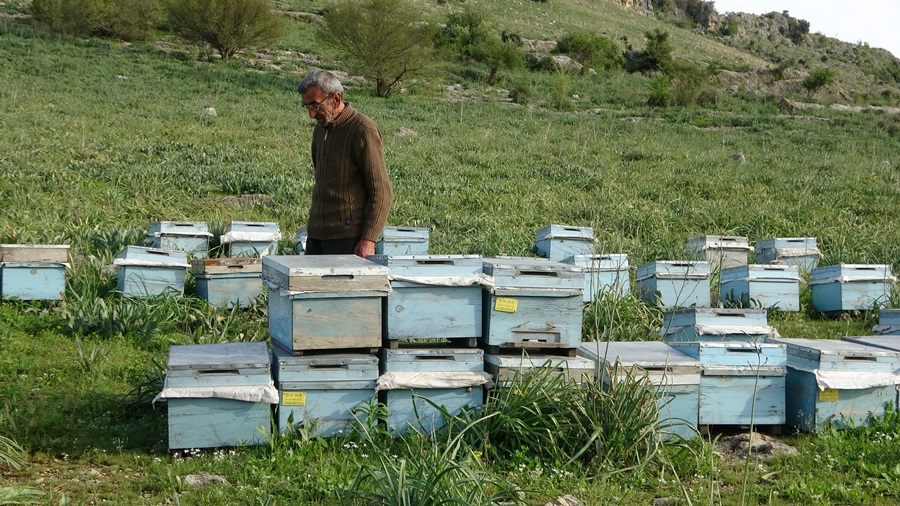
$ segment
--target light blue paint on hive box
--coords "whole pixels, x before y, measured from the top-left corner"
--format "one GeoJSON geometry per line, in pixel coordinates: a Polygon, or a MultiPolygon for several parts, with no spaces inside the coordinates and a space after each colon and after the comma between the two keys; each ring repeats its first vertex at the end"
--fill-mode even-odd
{"type": "Polygon", "coordinates": [[[291,256],[267,256],[262,259],[262,276],[268,287],[268,328],[274,342],[290,351],[317,350],[333,350],[353,348],[378,348],[382,343],[382,300],[390,291],[388,268],[353,255],[291,256]]]}
{"type": "Polygon", "coordinates": [[[900,367],[900,353],[889,349],[852,342],[848,340],[779,338],[772,341],[786,345],[788,354],[787,389],[787,424],[807,432],[819,432],[830,424],[836,428],[846,428],[850,426],[866,426],[870,415],[878,417],[883,415],[888,404],[896,402],[897,394],[896,384],[873,385],[871,378],[864,377],[868,373],[878,373],[882,379],[891,378],[900,367]],[[830,385],[839,388],[826,388],[833,380],[840,383],[830,385]]]}
{"type": "Polygon", "coordinates": [[[816,268],[812,272],[810,282],[813,308],[818,311],[826,312],[833,311],[870,310],[877,307],[882,307],[889,302],[892,285],[896,278],[892,275],[890,265],[862,264],[837,264],[830,266],[816,268]]]}
{"type": "Polygon", "coordinates": [[[389,226],[384,228],[381,236],[376,243],[376,254],[393,255],[427,255],[429,248],[429,231],[427,228],[409,227],[401,227],[389,226]]]}
{"type": "Polygon", "coordinates": [[[757,240],[754,245],[755,261],[759,264],[772,264],[793,265],[808,273],[817,267],[821,254],[818,248],[816,238],[812,237],[805,238],[770,238],[757,240]]]}
{"type": "Polygon", "coordinates": [[[697,435],[700,388],[701,368],[699,360],[659,341],[639,342],[597,342],[583,343],[578,350],[578,354],[591,360],[596,364],[596,378],[607,386],[612,381],[622,381],[629,377],[638,381],[645,380],[656,387],[658,397],[659,421],[663,440],[671,440],[676,438],[691,439],[697,435]]]}
{"type": "Polygon", "coordinates": [[[331,354],[297,357],[276,346],[273,351],[273,373],[281,400],[276,411],[279,430],[283,435],[291,422],[295,425],[311,424],[311,435],[327,437],[351,431],[355,420],[353,409],[376,398],[375,383],[379,373],[379,361],[377,356],[362,354],[331,354]]]}
{"type": "Polygon", "coordinates": [[[663,328],[659,332],[666,342],[690,342],[697,341],[720,342],[765,342],[766,338],[777,336],[777,332],[767,324],[767,311],[759,309],[690,308],[664,312],[663,328]]]}
{"type": "Polygon", "coordinates": [[[636,278],[640,299],[649,304],[665,307],[710,307],[710,266],[708,262],[698,261],[658,261],[638,266],[636,274],[636,278]]]}
{"type": "Polygon", "coordinates": [[[571,357],[562,357],[523,352],[519,354],[500,355],[484,354],[484,365],[485,371],[492,375],[495,387],[510,388],[530,375],[536,373],[546,374],[550,376],[562,376],[566,383],[580,384],[593,379],[595,371],[595,363],[589,359],[581,356],[571,357]]]}
{"type": "Polygon", "coordinates": [[[279,224],[274,222],[255,222],[233,221],[226,226],[226,233],[221,238],[221,243],[229,245],[229,257],[235,258],[240,257],[260,257],[278,254],[278,243],[281,238],[279,224]]]}
{"type": "Polygon", "coordinates": [[[0,290],[4,299],[37,300],[63,300],[65,295],[65,280],[66,264],[56,263],[33,263],[3,262],[0,266],[0,290]]]}
{"type": "Polygon", "coordinates": [[[701,371],[698,421],[699,425],[781,425],[785,423],[785,380],[787,360],[785,345],[770,343],[737,343],[681,342],[670,344],[676,349],[700,361],[701,371]]]}
{"type": "Polygon", "coordinates": [[[792,265],[761,265],[753,264],[722,269],[720,276],[720,284],[719,297],[723,303],[737,304],[741,307],[767,309],[773,308],[785,311],[800,311],[799,295],[800,277],[799,267],[792,265]]]}
{"type": "Polygon", "coordinates": [[[583,302],[593,302],[598,293],[606,291],[617,297],[621,297],[630,294],[629,262],[626,254],[600,254],[598,255],[574,255],[563,260],[564,263],[570,264],[580,267],[584,270],[584,287],[583,302]]]}
{"type": "Polygon", "coordinates": [[[147,235],[152,248],[176,251],[183,251],[193,258],[204,258],[208,257],[209,240],[212,235],[209,231],[207,223],[201,222],[159,221],[149,224],[147,235]]]}
{"type": "Polygon", "coordinates": [[[575,349],[580,344],[583,313],[583,273],[581,268],[574,266],[542,259],[515,257],[497,257],[484,259],[484,272],[494,278],[494,288],[484,290],[483,297],[484,330],[481,342],[490,346],[507,347],[562,348],[575,349]]]}
{"type": "Polygon", "coordinates": [[[594,251],[594,233],[592,227],[585,227],[551,224],[537,231],[534,246],[535,253],[539,256],[554,261],[560,262],[574,255],[592,255],[594,251]]]}
{"type": "MultiPolygon", "coordinates": [[[[168,398],[169,449],[204,448],[260,444],[267,440],[266,434],[271,428],[271,406],[265,403],[211,397],[207,398],[168,398]]],[[[268,386],[272,384],[269,357],[266,343],[224,343],[205,345],[176,345],[170,347],[166,373],[166,387],[182,387],[205,388],[253,386],[268,386]]]]}
{"type": "Polygon", "coordinates": [[[712,271],[748,264],[748,256],[750,249],[748,237],[732,236],[718,236],[707,235],[689,238],[685,251],[694,259],[708,262],[712,271]]]}
{"type": "Polygon", "coordinates": [[[900,335],[900,309],[881,309],[879,313],[879,323],[873,328],[873,332],[877,334],[900,335]]]}
{"type": "MultiPolygon", "coordinates": [[[[458,415],[464,407],[475,409],[483,405],[484,387],[480,385],[472,387],[446,388],[392,389],[379,392],[380,401],[388,407],[389,413],[387,420],[388,429],[395,434],[405,434],[410,427],[417,431],[427,434],[443,426],[446,422],[441,410],[445,410],[449,415],[458,415]]],[[[461,372],[484,373],[484,355],[482,350],[467,348],[427,348],[393,349],[382,348],[380,365],[383,373],[398,372],[432,373],[461,372]]]]}
{"type": "Polygon", "coordinates": [[[261,277],[261,261],[257,258],[216,258],[210,259],[193,260],[191,264],[191,272],[195,279],[197,296],[218,307],[232,307],[237,306],[243,308],[251,307],[253,303],[263,292],[263,283],[261,277]]]}
{"type": "Polygon", "coordinates": [[[117,268],[117,289],[121,294],[138,297],[146,297],[158,295],[165,293],[183,293],[185,277],[189,265],[186,253],[181,251],[172,251],[134,246],[127,246],[114,261],[117,268]]]}
{"type": "Polygon", "coordinates": [[[368,259],[388,268],[392,289],[386,298],[383,311],[384,319],[384,330],[387,340],[397,340],[415,338],[425,339],[436,338],[450,339],[457,338],[479,338],[482,334],[482,258],[477,255],[374,255],[368,259]]]}

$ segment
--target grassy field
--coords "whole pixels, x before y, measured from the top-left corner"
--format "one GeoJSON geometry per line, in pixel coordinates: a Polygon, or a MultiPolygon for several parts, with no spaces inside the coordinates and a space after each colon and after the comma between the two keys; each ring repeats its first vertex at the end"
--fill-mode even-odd
{"type": "MultiPolygon", "coordinates": [[[[377,484],[429,478],[437,468],[461,483],[482,483],[466,504],[482,504],[506,489],[523,504],[541,504],[568,493],[588,504],[646,504],[655,498],[673,498],[680,504],[895,504],[900,473],[900,428],[893,416],[868,429],[786,438],[800,450],[799,456],[728,462],[712,454],[712,440],[664,445],[638,458],[606,439],[607,450],[571,462],[539,436],[492,460],[464,445],[467,435],[435,442],[421,436],[392,440],[377,433],[352,439],[271,438],[266,446],[171,455],[167,452],[165,408],[151,406],[170,344],[266,340],[265,304],[244,312],[213,309],[189,295],[129,304],[115,295],[115,280],[102,272],[124,245],[140,243],[151,220],[205,220],[218,232],[231,220],[277,221],[291,248],[295,229],[305,223],[313,177],[308,152],[312,124],[293,89],[309,67],[297,53],[321,55],[324,67],[340,69],[340,62],[317,43],[310,24],[292,20],[282,43],[268,52],[250,52],[226,64],[209,60],[209,53],[168,39],[162,44],[65,39],[42,32],[28,20],[3,17],[0,30],[0,243],[71,243],[72,263],[64,305],[5,301],[0,307],[0,434],[23,446],[25,465],[19,470],[1,460],[0,504],[11,487],[36,489],[39,504],[336,504],[358,476],[363,490],[379,490],[377,484]],[[200,471],[223,475],[231,484],[192,489],[183,477],[200,471]],[[203,107],[215,107],[216,117],[201,117],[203,107]],[[235,200],[240,194],[262,194],[257,199],[235,200]]],[[[687,238],[697,235],[739,235],[751,238],[815,236],[823,252],[821,266],[842,262],[900,265],[900,177],[897,138],[887,131],[896,119],[880,113],[806,109],[792,117],[780,114],[774,102],[720,91],[714,105],[690,109],[646,107],[650,78],[613,72],[569,78],[531,73],[534,95],[528,106],[510,104],[502,90],[465,79],[459,65],[447,64],[450,74],[425,80],[386,100],[374,98],[370,86],[350,84],[346,97],[380,124],[396,199],[389,223],[429,227],[431,252],[530,255],[535,232],[550,222],[594,227],[598,252],[627,253],[631,264],[684,258],[687,238]],[[551,98],[562,85],[568,105],[560,111],[551,98]],[[409,138],[391,134],[401,126],[416,132],[409,138]],[[463,93],[447,91],[450,84],[462,84],[463,93]]],[[[610,34],[636,40],[657,22],[600,1],[559,0],[547,3],[467,0],[492,12],[496,24],[530,38],[552,38],[594,16],[610,34]]],[[[629,299],[589,305],[584,338],[651,339],[658,328],[660,312],[629,299]]],[[[833,322],[813,314],[805,287],[801,313],[772,313],[770,322],[786,337],[832,338],[870,333],[876,312],[833,322]]],[[[682,56],[737,65],[759,63],[751,57],[684,30],[668,27],[682,56]]],[[[437,21],[453,8],[429,4],[423,9],[437,21]]],[[[284,8],[314,12],[322,3],[296,1],[284,8]]],[[[402,504],[384,499],[353,498],[349,504],[402,504]]],[[[473,424],[484,438],[490,437],[490,419],[473,424]]],[[[626,423],[620,432],[649,445],[626,423]]],[[[584,399],[569,398],[565,407],[585,409],[584,399]]],[[[584,435],[564,423],[560,434],[584,435]]],[[[549,418],[560,424],[567,416],[561,410],[549,418]]]]}

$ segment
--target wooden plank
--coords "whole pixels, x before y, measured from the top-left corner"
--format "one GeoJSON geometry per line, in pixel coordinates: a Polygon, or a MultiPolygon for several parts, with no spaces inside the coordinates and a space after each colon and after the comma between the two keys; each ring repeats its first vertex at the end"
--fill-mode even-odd
{"type": "Polygon", "coordinates": [[[0,262],[41,263],[68,263],[69,249],[69,245],[37,245],[15,244],[2,244],[0,247],[0,262]]]}

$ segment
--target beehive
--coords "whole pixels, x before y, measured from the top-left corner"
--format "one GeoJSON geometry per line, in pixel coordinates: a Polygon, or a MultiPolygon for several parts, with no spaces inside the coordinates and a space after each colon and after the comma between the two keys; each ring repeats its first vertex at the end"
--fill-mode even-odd
{"type": "Polygon", "coordinates": [[[403,227],[389,226],[384,228],[382,235],[376,243],[376,254],[395,255],[427,255],[429,248],[429,231],[427,228],[411,227],[403,227]]]}
{"type": "Polygon", "coordinates": [[[295,254],[301,254],[306,251],[306,244],[308,237],[308,233],[307,228],[308,227],[304,226],[297,229],[295,237],[295,254]]]}
{"type": "Polygon", "coordinates": [[[616,381],[624,381],[630,378],[641,381],[645,379],[658,390],[659,425],[664,441],[675,438],[690,439],[697,435],[701,370],[700,361],[660,341],[640,342],[597,342],[583,343],[577,352],[597,365],[597,378],[607,386],[616,381]]]}
{"type": "Polygon", "coordinates": [[[799,295],[800,279],[799,267],[792,265],[759,265],[753,264],[722,269],[720,276],[720,285],[719,298],[724,303],[733,303],[745,308],[778,309],[784,311],[800,311],[799,295]]]}
{"type": "Polygon", "coordinates": [[[666,342],[688,342],[697,341],[720,342],[764,342],[767,338],[779,336],[777,331],[768,325],[766,310],[740,309],[691,308],[664,312],[663,328],[659,332],[666,342]]]}
{"type": "Polygon", "coordinates": [[[69,249],[69,245],[39,245],[5,244],[0,246],[0,296],[5,299],[36,300],[63,300],[65,295],[65,281],[69,249]]]}
{"type": "Polygon", "coordinates": [[[152,248],[174,251],[184,251],[189,256],[198,259],[208,257],[209,240],[212,235],[209,231],[207,223],[203,222],[160,221],[150,223],[147,234],[152,248]]]}
{"type": "Polygon", "coordinates": [[[689,238],[685,250],[693,259],[708,262],[712,271],[717,271],[726,268],[748,264],[748,255],[751,250],[748,237],[706,235],[689,238]]]}
{"type": "Polygon", "coordinates": [[[821,254],[818,248],[816,238],[812,237],[805,238],[770,238],[758,240],[754,244],[755,261],[760,264],[773,264],[794,265],[806,272],[810,272],[817,267],[821,254]]]}
{"type": "Polygon", "coordinates": [[[594,377],[595,363],[585,357],[563,357],[540,354],[533,354],[523,353],[516,355],[509,354],[503,355],[484,354],[484,361],[485,371],[492,375],[495,387],[514,387],[517,379],[522,380],[530,374],[539,373],[555,376],[562,376],[564,382],[579,384],[585,381],[589,381],[594,377]],[[544,369],[551,370],[543,373],[544,369]]]}
{"type": "Polygon", "coordinates": [[[184,251],[173,251],[135,246],[126,246],[114,260],[113,264],[117,270],[117,289],[122,294],[137,297],[146,297],[159,295],[165,293],[183,293],[186,272],[189,267],[187,255],[184,251]]]}
{"type": "Polygon", "coordinates": [[[263,293],[263,283],[261,277],[262,266],[260,258],[215,258],[193,260],[191,264],[191,272],[195,279],[197,296],[218,307],[230,307],[237,306],[243,308],[251,307],[254,301],[263,293]]]}
{"type": "Polygon", "coordinates": [[[873,328],[873,332],[876,334],[900,335],[900,309],[881,309],[879,313],[879,323],[873,328]]]}
{"type": "Polygon", "coordinates": [[[638,266],[636,278],[640,299],[649,304],[667,307],[710,307],[710,268],[709,263],[700,261],[658,261],[638,266]]]}
{"type": "Polygon", "coordinates": [[[390,291],[388,268],[353,255],[317,255],[313,256],[267,256],[262,258],[262,278],[269,287],[268,300],[268,328],[274,342],[289,351],[320,350],[334,350],[352,348],[372,348],[381,346],[382,330],[382,298],[387,296],[390,291]]]}
{"type": "Polygon", "coordinates": [[[626,254],[600,254],[598,255],[574,255],[564,259],[563,263],[571,264],[584,269],[584,285],[583,302],[593,302],[599,292],[608,292],[614,296],[620,297],[630,294],[629,262],[626,254]]]}
{"type": "Polygon", "coordinates": [[[900,382],[900,352],[843,340],[779,338],[771,341],[787,346],[787,424],[808,432],[819,432],[829,424],[837,428],[845,428],[851,426],[864,426],[870,416],[882,416],[888,403],[896,403],[897,393],[896,385],[900,382]]]}
{"type": "Polygon", "coordinates": [[[278,243],[282,237],[278,223],[270,222],[258,222],[232,221],[227,225],[225,234],[219,239],[223,246],[227,245],[229,257],[260,257],[278,254],[278,243]]]}
{"type": "Polygon", "coordinates": [[[891,273],[890,265],[862,264],[838,264],[817,268],[812,271],[809,285],[812,292],[812,303],[815,310],[824,312],[862,310],[870,310],[888,303],[893,282],[897,280],[891,273]]]}
{"type": "Polygon", "coordinates": [[[534,246],[535,253],[539,256],[554,261],[561,262],[574,255],[592,255],[594,251],[594,233],[592,227],[585,227],[551,224],[537,231],[534,246]]]}

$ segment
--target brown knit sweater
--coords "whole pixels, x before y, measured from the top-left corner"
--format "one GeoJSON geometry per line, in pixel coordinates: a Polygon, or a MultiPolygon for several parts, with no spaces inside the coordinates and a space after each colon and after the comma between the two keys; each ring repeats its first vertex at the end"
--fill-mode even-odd
{"type": "Polygon", "coordinates": [[[359,238],[378,241],[386,222],[393,195],[384,160],[381,134],[375,122],[346,103],[344,109],[336,119],[326,127],[316,124],[313,132],[312,147],[315,181],[307,226],[309,237],[322,240],[359,238]]]}

